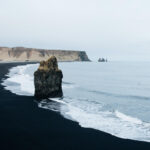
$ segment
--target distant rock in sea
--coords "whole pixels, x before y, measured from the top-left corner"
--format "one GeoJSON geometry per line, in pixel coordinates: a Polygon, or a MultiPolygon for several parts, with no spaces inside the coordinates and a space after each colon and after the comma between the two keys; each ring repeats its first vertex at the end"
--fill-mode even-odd
{"type": "Polygon", "coordinates": [[[36,99],[41,100],[39,99],[50,98],[61,97],[63,96],[62,87],[62,80],[63,76],[62,72],[58,67],[58,65],[57,60],[55,56],[51,56],[47,61],[42,61],[41,60],[40,65],[37,71],[35,71],[34,76],[35,94],[36,99]]]}
{"type": "Polygon", "coordinates": [[[15,47],[11,48],[5,47],[0,47],[0,61],[10,61],[8,62],[18,61],[25,62],[23,61],[34,62],[38,62],[43,60],[47,60],[49,58],[54,55],[57,59],[59,61],[90,61],[85,51],[81,51],[65,50],[53,50],[37,49],[33,48],[15,47]]]}
{"type": "Polygon", "coordinates": [[[109,60],[102,58],[100,58],[99,57],[98,62],[107,62],[109,60]]]}

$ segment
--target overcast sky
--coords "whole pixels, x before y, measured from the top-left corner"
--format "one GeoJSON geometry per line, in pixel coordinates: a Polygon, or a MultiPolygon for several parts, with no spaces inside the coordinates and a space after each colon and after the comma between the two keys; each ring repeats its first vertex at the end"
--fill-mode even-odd
{"type": "Polygon", "coordinates": [[[110,60],[150,60],[150,0],[0,0],[0,46],[9,46],[7,47],[21,46],[39,48],[56,49],[85,50],[91,59],[96,60],[100,57],[106,57],[110,60]]]}

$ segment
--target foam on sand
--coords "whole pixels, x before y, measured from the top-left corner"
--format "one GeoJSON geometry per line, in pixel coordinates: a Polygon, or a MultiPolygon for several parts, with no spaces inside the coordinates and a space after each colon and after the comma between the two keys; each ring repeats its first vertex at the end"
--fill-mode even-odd
{"type": "Polygon", "coordinates": [[[28,69],[32,68],[33,66],[36,67],[36,65],[34,65],[28,64],[30,65],[19,66],[11,68],[8,74],[7,75],[8,78],[7,79],[3,81],[2,85],[4,85],[6,90],[10,90],[11,92],[16,94],[21,95],[33,96],[34,94],[34,88],[33,75],[28,74],[28,69]]]}
{"type": "Polygon", "coordinates": [[[116,110],[117,111],[105,111],[93,112],[88,112],[88,110],[84,109],[71,105],[67,105],[66,111],[65,109],[60,109],[64,111],[62,113],[67,119],[68,117],[80,123],[79,124],[83,127],[90,128],[92,128],[109,133],[113,135],[121,138],[137,140],[150,142],[150,123],[143,122],[143,121],[133,117],[127,115],[116,110]]]}
{"type": "MultiPolygon", "coordinates": [[[[39,103],[39,107],[46,109],[48,109],[62,113],[61,114],[61,115],[68,119],[78,122],[80,126],[84,127],[85,128],[91,128],[106,132],[112,135],[122,138],[126,139],[130,139],[150,142],[150,123],[143,122],[142,120],[130,116],[118,111],[119,110],[111,111],[98,111],[92,112],[85,108],[88,108],[90,104],[87,103],[87,105],[83,107],[78,107],[78,105],[74,105],[73,103],[68,103],[68,98],[64,98],[63,101],[56,98],[54,99],[49,99],[53,101],[53,103],[50,101],[45,101],[45,105],[42,105],[43,102],[39,103]]],[[[90,108],[94,110],[98,109],[94,106],[94,105],[90,105],[96,108],[90,108]]],[[[72,101],[76,101],[75,99],[72,101]]]]}

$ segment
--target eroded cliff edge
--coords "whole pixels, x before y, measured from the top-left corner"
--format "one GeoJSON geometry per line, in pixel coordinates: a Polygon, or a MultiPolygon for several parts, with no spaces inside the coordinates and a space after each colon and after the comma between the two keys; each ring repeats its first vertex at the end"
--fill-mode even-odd
{"type": "Polygon", "coordinates": [[[32,48],[16,47],[12,48],[4,47],[0,47],[0,61],[10,61],[8,62],[15,61],[33,61],[38,62],[43,60],[47,60],[49,57],[54,56],[56,57],[58,61],[90,61],[85,51],[81,51],[63,50],[54,50],[36,49],[32,48]]]}

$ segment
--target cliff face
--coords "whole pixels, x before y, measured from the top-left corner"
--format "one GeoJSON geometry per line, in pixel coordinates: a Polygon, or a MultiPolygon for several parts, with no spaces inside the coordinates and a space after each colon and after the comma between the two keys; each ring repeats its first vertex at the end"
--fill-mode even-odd
{"type": "Polygon", "coordinates": [[[18,47],[12,48],[4,47],[0,47],[0,61],[38,61],[38,62],[43,60],[47,60],[50,56],[54,56],[56,57],[58,61],[90,61],[85,51],[78,51],[60,50],[50,50],[38,49],[30,48],[18,47]]]}
{"type": "Polygon", "coordinates": [[[48,98],[61,97],[63,96],[62,87],[62,80],[63,76],[62,72],[58,67],[57,60],[55,56],[51,56],[47,61],[41,61],[38,69],[34,74],[34,75],[35,95],[36,99],[39,99],[37,100],[48,98]]]}

